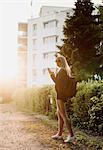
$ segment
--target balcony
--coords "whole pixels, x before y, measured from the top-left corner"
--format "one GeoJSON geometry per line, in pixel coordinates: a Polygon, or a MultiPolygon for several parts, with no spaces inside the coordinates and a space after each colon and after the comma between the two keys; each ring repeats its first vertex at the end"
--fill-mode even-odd
{"type": "Polygon", "coordinates": [[[51,28],[46,28],[42,30],[42,35],[43,37],[48,36],[52,36],[57,34],[57,28],[55,27],[51,28]]]}
{"type": "Polygon", "coordinates": [[[56,43],[51,43],[50,45],[48,44],[44,44],[43,47],[43,53],[46,52],[57,52],[58,50],[57,46],[56,48],[56,43]]]}
{"type": "Polygon", "coordinates": [[[27,23],[19,23],[18,26],[18,31],[27,31],[27,25],[28,27],[27,23]]]}
{"type": "Polygon", "coordinates": [[[19,44],[18,48],[18,52],[26,52],[27,50],[27,46],[22,46],[24,45],[19,44]]]}
{"type": "Polygon", "coordinates": [[[23,31],[19,31],[19,32],[18,36],[23,37],[27,38],[25,37],[27,37],[27,32],[23,31]]]}
{"type": "Polygon", "coordinates": [[[18,43],[23,45],[27,45],[27,38],[19,37],[18,38],[18,43]]]}
{"type": "Polygon", "coordinates": [[[56,67],[55,58],[50,58],[52,59],[44,59],[42,62],[42,67],[45,68],[49,68],[47,67],[54,68],[56,67]]]}

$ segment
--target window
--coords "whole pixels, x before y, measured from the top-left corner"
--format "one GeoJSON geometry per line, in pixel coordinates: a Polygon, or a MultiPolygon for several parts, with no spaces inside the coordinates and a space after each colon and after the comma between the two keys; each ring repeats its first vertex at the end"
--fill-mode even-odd
{"type": "Polygon", "coordinates": [[[37,29],[37,25],[35,24],[33,24],[33,36],[36,35],[37,29]]]}
{"type": "Polygon", "coordinates": [[[44,24],[44,28],[48,28],[49,24],[50,23],[46,22],[44,24]]]}
{"type": "Polygon", "coordinates": [[[56,19],[56,27],[58,27],[58,21],[56,19]]]}
{"type": "MultiPolygon", "coordinates": [[[[48,68],[44,68],[43,71],[43,75],[48,75],[48,68]]],[[[57,70],[55,68],[51,68],[50,67],[51,71],[55,72],[57,70]]]]}
{"type": "Polygon", "coordinates": [[[43,39],[43,43],[46,44],[54,43],[55,41],[56,36],[50,36],[48,37],[44,37],[43,39]]]}
{"type": "Polygon", "coordinates": [[[35,24],[33,24],[33,31],[36,31],[37,29],[37,25],[35,24]]]}
{"type": "Polygon", "coordinates": [[[34,49],[37,49],[37,39],[33,39],[32,42],[32,49],[34,52],[34,49]]]}
{"type": "Polygon", "coordinates": [[[58,41],[58,37],[57,35],[55,40],[56,40],[57,43],[58,41]]]}
{"type": "Polygon", "coordinates": [[[43,56],[44,59],[47,59],[48,57],[48,53],[44,53],[43,56]]]}
{"type": "Polygon", "coordinates": [[[50,21],[44,22],[44,28],[48,28],[57,27],[58,23],[58,21],[56,20],[52,20],[50,21]]]}
{"type": "Polygon", "coordinates": [[[34,53],[32,57],[33,61],[33,66],[35,63],[36,53],[35,55],[34,53]]]}
{"type": "Polygon", "coordinates": [[[48,70],[49,69],[45,68],[43,70],[43,75],[47,75],[48,74],[48,70]]]}
{"type": "Polygon", "coordinates": [[[44,53],[43,56],[44,59],[54,59],[55,57],[55,53],[53,52],[51,53],[44,53]]]}

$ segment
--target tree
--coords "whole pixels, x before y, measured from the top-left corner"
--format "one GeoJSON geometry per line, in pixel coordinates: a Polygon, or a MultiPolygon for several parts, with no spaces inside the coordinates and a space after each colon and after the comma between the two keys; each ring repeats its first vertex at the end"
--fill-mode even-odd
{"type": "MultiPolygon", "coordinates": [[[[100,16],[99,18],[100,22],[99,20],[100,24],[99,23],[101,30],[101,41],[99,46],[99,50],[103,55],[103,6],[101,4],[98,8],[100,16]]],[[[100,69],[99,67],[98,71],[99,73],[103,78],[103,58],[102,57],[100,61],[101,61],[100,69]]]]}
{"type": "Polygon", "coordinates": [[[95,73],[99,73],[97,71],[101,64],[99,63],[101,62],[100,60],[102,56],[102,54],[98,49],[101,40],[100,27],[98,21],[98,15],[93,15],[93,9],[94,11],[93,3],[89,0],[77,0],[77,1],[75,4],[74,14],[71,16],[70,17],[68,13],[67,15],[63,29],[64,37],[63,41],[64,43],[62,47],[58,47],[60,48],[60,53],[64,55],[67,58],[68,62],[74,67],[72,67],[74,72],[76,76],[79,80],[86,79],[89,77],[93,76],[95,73]]]}

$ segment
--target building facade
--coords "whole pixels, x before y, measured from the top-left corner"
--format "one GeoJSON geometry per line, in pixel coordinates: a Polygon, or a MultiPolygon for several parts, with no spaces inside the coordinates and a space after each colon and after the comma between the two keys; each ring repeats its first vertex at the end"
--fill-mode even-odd
{"type": "Polygon", "coordinates": [[[18,26],[18,46],[17,55],[18,61],[16,62],[18,62],[17,81],[16,85],[18,88],[22,87],[26,87],[27,85],[27,31],[28,27],[27,23],[19,23],[18,26]]]}
{"type": "Polygon", "coordinates": [[[37,85],[53,84],[53,82],[49,76],[48,71],[48,67],[51,68],[52,71],[56,72],[57,68],[56,67],[55,58],[55,54],[59,51],[56,45],[62,45],[63,33],[63,27],[67,12],[71,14],[73,13],[73,10],[71,8],[63,7],[43,6],[40,11],[39,17],[38,18],[30,19],[28,21],[28,54],[27,59],[28,59],[27,78],[27,83],[28,87],[31,87],[37,85]]]}

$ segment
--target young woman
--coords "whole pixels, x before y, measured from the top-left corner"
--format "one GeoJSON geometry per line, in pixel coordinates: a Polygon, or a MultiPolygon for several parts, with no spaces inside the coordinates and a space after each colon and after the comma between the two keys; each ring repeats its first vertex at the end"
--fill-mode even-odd
{"type": "Polygon", "coordinates": [[[67,128],[68,132],[68,136],[66,140],[64,142],[66,143],[72,141],[74,138],[73,130],[72,130],[70,118],[67,117],[65,109],[65,105],[64,105],[68,98],[64,93],[65,93],[64,90],[66,90],[65,87],[66,83],[67,85],[67,80],[68,76],[72,78],[71,71],[71,70],[64,56],[60,55],[56,57],[56,63],[57,65],[60,69],[56,76],[55,76],[54,72],[52,72],[48,67],[48,71],[51,77],[55,83],[55,87],[57,94],[57,98],[56,103],[57,107],[58,121],[58,130],[57,134],[52,136],[53,139],[57,139],[58,140],[63,139],[62,137],[63,129],[63,125],[65,124],[67,128]]]}

